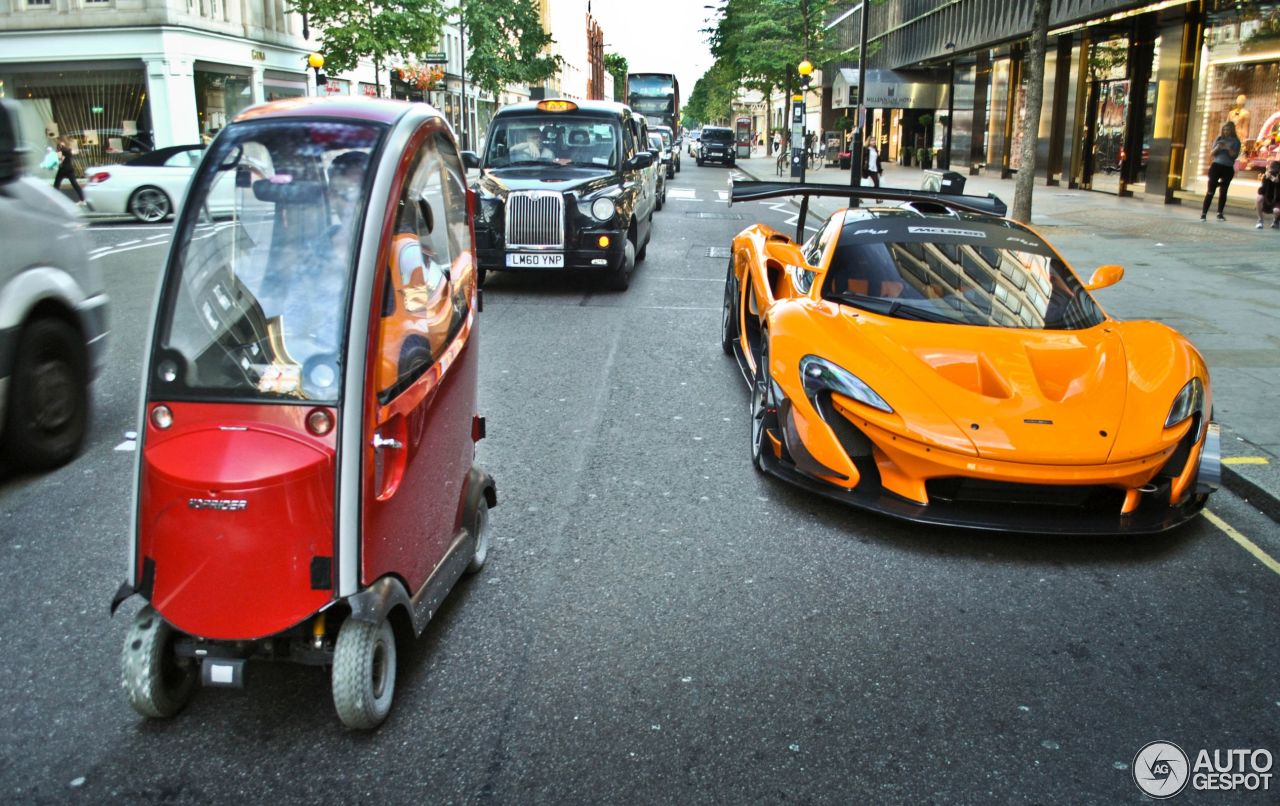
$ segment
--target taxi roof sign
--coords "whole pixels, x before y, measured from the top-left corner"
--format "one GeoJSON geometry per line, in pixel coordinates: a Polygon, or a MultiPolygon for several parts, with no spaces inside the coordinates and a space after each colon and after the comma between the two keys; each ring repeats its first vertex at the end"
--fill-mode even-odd
{"type": "Polygon", "coordinates": [[[542,111],[549,112],[568,112],[577,110],[577,106],[574,102],[566,100],[544,100],[538,103],[537,108],[542,111]]]}

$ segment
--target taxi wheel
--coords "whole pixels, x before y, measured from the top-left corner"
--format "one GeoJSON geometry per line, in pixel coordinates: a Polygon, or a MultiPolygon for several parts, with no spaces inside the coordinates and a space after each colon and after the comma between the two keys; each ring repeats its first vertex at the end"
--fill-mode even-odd
{"type": "Polygon", "coordinates": [[[140,221],[147,223],[154,223],[162,221],[172,212],[172,205],[167,194],[158,188],[149,186],[137,189],[129,199],[127,207],[129,212],[140,221]]]}
{"type": "Polygon", "coordinates": [[[82,337],[72,326],[59,319],[46,318],[37,320],[26,326],[19,337],[14,365],[3,438],[4,452],[14,463],[37,469],[49,469],[63,464],[76,455],[84,439],[89,415],[88,362],[82,337]]]}
{"type": "Polygon", "coordinates": [[[721,340],[722,348],[726,355],[732,355],[734,342],[737,337],[737,315],[736,311],[737,289],[736,279],[734,275],[732,258],[731,258],[725,282],[724,300],[722,310],[721,333],[721,340]]]}
{"type": "Polygon", "coordinates": [[[666,194],[665,187],[661,193],[656,194],[655,210],[659,211],[663,209],[666,194]]]}
{"type": "Polygon", "coordinates": [[[376,626],[349,618],[341,626],[335,646],[331,679],[332,694],[339,718],[349,728],[360,730],[373,729],[382,723],[390,712],[394,691],[396,672],[396,648],[394,634],[390,624],[385,620],[376,626]]]}
{"type": "Polygon", "coordinates": [[[491,539],[489,524],[489,510],[488,503],[482,495],[473,517],[472,526],[472,531],[475,538],[475,547],[473,555],[466,569],[467,573],[473,574],[482,570],[487,560],[491,539]]]}
{"type": "Polygon", "coordinates": [[[761,333],[761,349],[755,378],[752,386],[750,407],[751,425],[751,456],[753,465],[759,470],[763,470],[763,453],[767,448],[767,430],[771,391],[770,387],[768,349],[768,333],[761,333]]]}
{"type": "Polygon", "coordinates": [[[618,266],[610,272],[608,285],[612,290],[624,291],[628,288],[631,275],[634,270],[636,262],[636,253],[634,237],[630,232],[624,242],[624,250],[623,257],[618,266]]]}
{"type": "Polygon", "coordinates": [[[122,682],[131,705],[140,715],[150,718],[167,718],[179,712],[191,698],[197,674],[197,667],[194,660],[176,657],[173,646],[178,633],[148,605],[137,612],[126,638],[122,658],[122,682]]]}

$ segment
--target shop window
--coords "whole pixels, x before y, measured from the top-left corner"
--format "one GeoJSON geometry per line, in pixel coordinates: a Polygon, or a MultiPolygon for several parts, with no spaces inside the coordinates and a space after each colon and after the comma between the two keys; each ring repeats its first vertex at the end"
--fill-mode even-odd
{"type": "Polygon", "coordinates": [[[13,98],[29,110],[31,119],[40,121],[47,139],[44,143],[32,142],[33,146],[53,145],[59,137],[65,138],[73,153],[75,166],[79,171],[88,166],[125,162],[140,153],[152,150],[153,145],[144,74],[140,67],[135,69],[65,70],[45,69],[13,75],[13,98]]]}
{"type": "Polygon", "coordinates": [[[51,7],[51,0],[27,0],[26,4],[28,8],[47,8],[51,7]]]}

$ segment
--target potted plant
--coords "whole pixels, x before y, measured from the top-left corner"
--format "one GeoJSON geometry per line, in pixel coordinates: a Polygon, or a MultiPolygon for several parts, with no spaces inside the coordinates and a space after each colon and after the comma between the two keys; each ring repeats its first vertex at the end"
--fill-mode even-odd
{"type": "Polygon", "coordinates": [[[915,157],[917,162],[921,168],[927,170],[932,168],[932,159],[930,150],[924,147],[918,147],[915,152],[915,157]]]}

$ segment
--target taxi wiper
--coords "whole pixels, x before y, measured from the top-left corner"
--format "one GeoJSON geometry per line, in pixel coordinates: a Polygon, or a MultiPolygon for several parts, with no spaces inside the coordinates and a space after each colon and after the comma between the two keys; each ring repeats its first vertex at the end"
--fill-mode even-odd
{"type": "Polygon", "coordinates": [[[883,315],[929,322],[953,324],[957,323],[957,319],[915,305],[898,299],[888,299],[849,292],[830,294],[827,298],[858,308],[883,315]]]}

